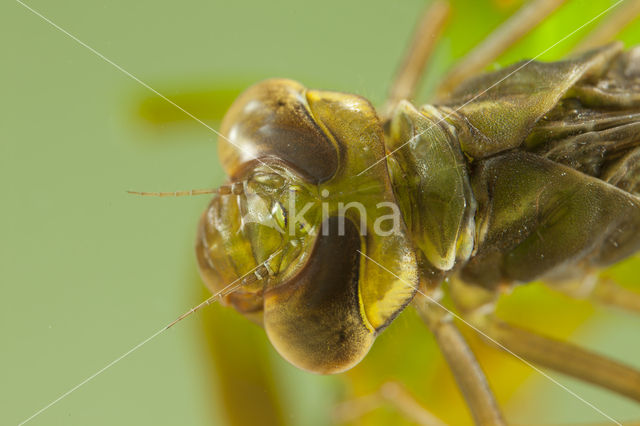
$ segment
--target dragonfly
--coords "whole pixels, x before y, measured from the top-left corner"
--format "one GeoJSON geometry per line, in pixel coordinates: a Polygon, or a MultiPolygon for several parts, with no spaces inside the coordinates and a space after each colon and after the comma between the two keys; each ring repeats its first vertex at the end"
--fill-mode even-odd
{"type": "MultiPolygon", "coordinates": [[[[580,42],[570,59],[549,63],[527,60],[488,74],[482,70],[562,5],[560,1],[531,1],[461,60],[440,83],[434,100],[424,105],[412,103],[428,62],[449,15],[448,3],[438,1],[427,8],[383,106],[377,110],[361,96],[306,88],[293,80],[273,79],[251,86],[233,103],[222,124],[218,154],[230,181],[216,190],[195,191],[216,194],[201,219],[196,246],[200,274],[215,296],[264,328],[275,349],[294,366],[319,374],[339,373],[355,367],[366,355],[376,338],[410,303],[433,333],[477,425],[507,424],[483,371],[459,327],[470,327],[486,341],[527,364],[552,369],[640,401],[640,373],[633,368],[593,352],[500,320],[494,313],[499,296],[531,281],[544,280],[556,291],[633,311],[640,312],[640,295],[598,276],[598,271],[637,253],[639,244],[640,208],[636,160],[639,151],[640,51],[607,42],[640,12],[639,2],[625,2],[616,13],[580,42]],[[379,228],[384,218],[391,223],[391,231],[379,228]]],[[[413,420],[428,424],[443,424],[437,417],[412,403],[408,394],[391,384],[379,393],[413,420]]],[[[142,195],[194,195],[194,191],[142,195]]]]}

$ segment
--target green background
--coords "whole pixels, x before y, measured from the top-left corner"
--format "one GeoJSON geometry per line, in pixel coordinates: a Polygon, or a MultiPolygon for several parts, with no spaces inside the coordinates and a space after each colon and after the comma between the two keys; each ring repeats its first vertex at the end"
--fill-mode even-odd
{"type": "MultiPolygon", "coordinates": [[[[0,5],[1,49],[0,160],[0,424],[16,424],[165,325],[206,296],[197,276],[192,248],[197,220],[208,202],[207,197],[157,199],[129,196],[125,190],[166,191],[217,186],[225,180],[217,159],[216,136],[16,2],[8,0],[0,5]]],[[[260,1],[57,1],[32,0],[27,4],[133,74],[215,127],[230,101],[244,87],[267,77],[289,77],[312,87],[354,92],[380,104],[418,16],[426,3],[420,0],[260,1]]],[[[372,391],[389,378],[404,381],[425,405],[439,401],[440,411],[456,410],[461,404],[430,337],[409,311],[382,335],[363,366],[344,376],[320,377],[298,371],[281,360],[269,345],[262,331],[231,311],[215,307],[180,323],[31,421],[35,425],[83,425],[146,424],[161,425],[242,424],[259,418],[263,423],[327,424],[335,402],[372,391]]],[[[640,368],[640,320],[632,315],[573,302],[534,287],[516,293],[509,315],[524,324],[533,324],[640,368]]],[[[517,424],[604,421],[595,411],[539,376],[503,357],[487,361],[490,378],[509,419],[517,424]],[[516,384],[509,376],[523,376],[516,384]]],[[[423,92],[428,92],[439,74],[522,4],[518,1],[455,0],[451,23],[438,48],[423,92]]],[[[502,64],[536,55],[615,2],[572,0],[550,20],[501,58],[502,64]]],[[[640,420],[640,405],[553,373],[557,379],[618,420],[640,420]]],[[[621,282],[633,285],[640,264],[633,259],[613,271],[621,282]]],[[[385,406],[361,420],[369,425],[398,419],[396,411],[385,406]]],[[[542,57],[549,60],[561,58],[580,37],[573,37],[542,57]]],[[[620,35],[629,46],[640,42],[640,27],[636,24],[620,35]]]]}

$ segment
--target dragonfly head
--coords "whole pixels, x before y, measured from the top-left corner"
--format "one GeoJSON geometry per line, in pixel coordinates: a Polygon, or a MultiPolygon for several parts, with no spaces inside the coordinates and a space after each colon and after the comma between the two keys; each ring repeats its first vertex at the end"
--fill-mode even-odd
{"type": "Polygon", "coordinates": [[[197,240],[197,252],[201,275],[212,290],[217,291],[248,273],[260,276],[225,296],[224,301],[262,325],[275,348],[283,357],[299,368],[318,373],[337,373],[351,368],[365,356],[377,335],[413,297],[417,273],[416,260],[401,217],[394,232],[381,236],[375,230],[381,216],[390,212],[379,208],[380,203],[395,204],[384,158],[383,133],[375,111],[367,101],[356,95],[309,90],[291,80],[268,80],[250,88],[236,100],[225,117],[221,130],[224,136],[219,143],[219,157],[236,190],[214,198],[202,217],[197,240]],[[380,163],[363,174],[357,174],[376,162],[380,163]],[[347,203],[360,204],[355,208],[343,209],[347,203]]]}

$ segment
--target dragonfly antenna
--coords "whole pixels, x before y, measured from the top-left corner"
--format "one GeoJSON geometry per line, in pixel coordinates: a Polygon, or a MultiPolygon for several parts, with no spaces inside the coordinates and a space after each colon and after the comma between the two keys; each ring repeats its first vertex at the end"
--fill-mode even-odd
{"type": "Polygon", "coordinates": [[[223,185],[217,188],[209,189],[198,189],[169,192],[153,192],[131,191],[127,191],[127,193],[135,195],[143,196],[166,197],[171,197],[190,196],[207,194],[234,195],[240,195],[244,193],[244,187],[243,182],[234,182],[234,183],[223,185]]]}

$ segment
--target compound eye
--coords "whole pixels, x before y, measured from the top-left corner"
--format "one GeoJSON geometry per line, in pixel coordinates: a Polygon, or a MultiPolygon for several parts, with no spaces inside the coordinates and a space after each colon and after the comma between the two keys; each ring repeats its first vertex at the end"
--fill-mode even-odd
{"type": "Polygon", "coordinates": [[[250,87],[236,100],[225,116],[220,132],[227,138],[219,138],[219,155],[224,168],[230,176],[237,176],[257,160],[266,161],[277,160],[294,169],[310,183],[319,183],[327,180],[335,174],[338,166],[338,151],[331,139],[326,136],[311,115],[305,96],[306,89],[298,83],[290,80],[268,80],[250,87]]]}
{"type": "Polygon", "coordinates": [[[273,345],[283,357],[293,364],[305,370],[324,374],[345,371],[359,362],[366,355],[374,340],[375,334],[363,316],[359,294],[359,273],[361,240],[357,227],[347,218],[330,217],[325,223],[328,228],[327,235],[319,235],[309,259],[300,271],[288,280],[265,291],[264,308],[264,326],[273,345]],[[340,232],[340,221],[345,221],[344,233],[340,232]]]}

